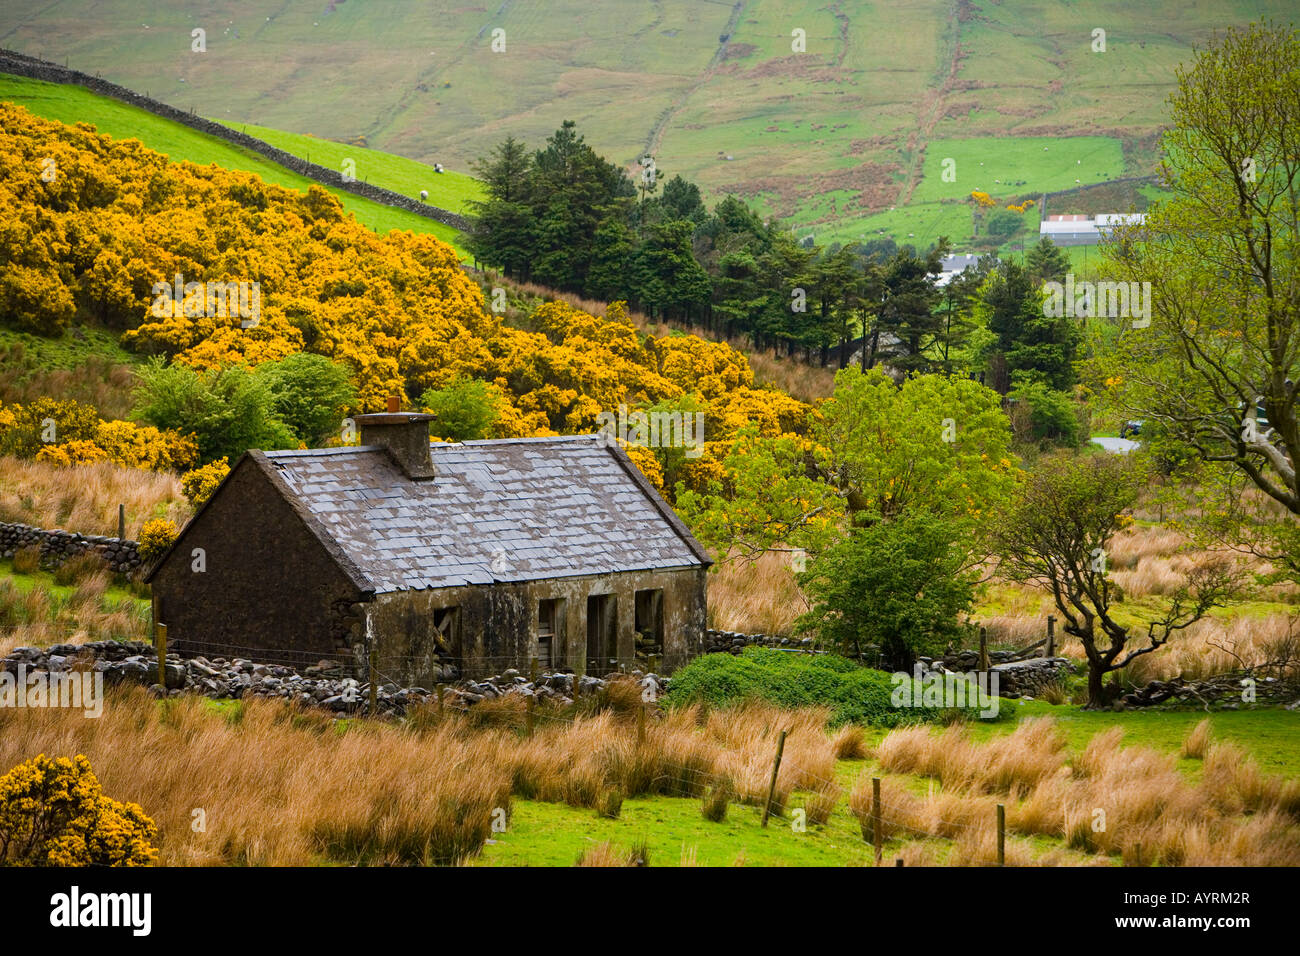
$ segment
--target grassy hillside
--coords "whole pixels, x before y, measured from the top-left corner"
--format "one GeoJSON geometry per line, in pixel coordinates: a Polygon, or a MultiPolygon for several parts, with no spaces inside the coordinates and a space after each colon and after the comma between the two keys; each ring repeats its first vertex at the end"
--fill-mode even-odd
{"type": "Polygon", "coordinates": [[[1127,6],[1095,0],[1047,5],[1036,0],[868,0],[850,5],[810,0],[610,0],[596,5],[570,0],[513,0],[487,5],[340,2],[301,8],[263,0],[223,0],[189,11],[154,0],[68,0],[56,5],[0,11],[0,44],[92,72],[225,122],[259,124],[346,143],[362,136],[371,147],[461,170],[509,133],[536,144],[567,118],[576,119],[594,147],[621,163],[652,149],[662,171],[694,178],[713,200],[730,190],[758,199],[768,212],[832,240],[885,233],[922,242],[945,230],[959,239],[969,235],[969,209],[942,204],[950,189],[964,196],[988,178],[1023,182],[1025,193],[1149,172],[1176,66],[1220,29],[1266,16],[1285,21],[1294,16],[1291,0],[1161,0],[1127,6]],[[956,182],[936,179],[942,158],[958,158],[956,182]],[[189,51],[194,28],[206,29],[207,53],[189,51]],[[1093,52],[1093,30],[1106,30],[1106,52],[1093,52]],[[977,177],[980,161],[1000,164],[993,176],[977,177]],[[791,50],[796,30],[804,37],[804,53],[791,50]],[[504,50],[492,51],[496,30],[504,31],[504,50]],[[1082,162],[1044,165],[1055,154],[1082,162]]]}
{"type": "MultiPolygon", "coordinates": [[[[201,165],[215,164],[225,168],[253,173],[267,182],[304,192],[314,181],[280,166],[262,156],[148,112],[77,87],[54,84],[0,73],[0,101],[16,102],[40,116],[70,124],[84,122],[115,138],[133,138],[176,161],[186,160],[201,165]]],[[[338,189],[327,187],[362,224],[382,234],[396,228],[434,235],[458,248],[459,231],[408,211],[392,208],[338,189]]],[[[396,190],[418,195],[419,189],[410,189],[408,183],[418,180],[415,168],[426,168],[409,160],[364,151],[372,160],[376,171],[370,181],[396,190]],[[394,179],[385,178],[392,169],[394,179]]],[[[428,169],[427,178],[430,182],[451,176],[457,183],[443,188],[447,196],[471,193],[462,181],[470,177],[439,175],[428,169]]],[[[361,180],[372,163],[357,162],[357,176],[361,180]]],[[[278,141],[272,144],[297,154],[298,150],[278,141]]],[[[261,131],[249,128],[250,135],[261,137],[261,131]]],[[[432,186],[430,190],[430,201],[437,204],[432,186]]],[[[329,157],[322,155],[314,161],[324,163],[329,157]]],[[[306,137],[287,137],[298,141],[306,137]]]]}
{"type": "Polygon", "coordinates": [[[323,139],[307,134],[293,133],[252,124],[237,124],[237,129],[309,161],[341,171],[346,160],[351,160],[354,165],[353,173],[357,180],[371,183],[407,195],[416,196],[423,190],[427,191],[429,204],[458,213],[468,213],[470,201],[481,199],[484,194],[479,181],[464,173],[449,171],[439,174],[430,165],[398,155],[323,139]]]}

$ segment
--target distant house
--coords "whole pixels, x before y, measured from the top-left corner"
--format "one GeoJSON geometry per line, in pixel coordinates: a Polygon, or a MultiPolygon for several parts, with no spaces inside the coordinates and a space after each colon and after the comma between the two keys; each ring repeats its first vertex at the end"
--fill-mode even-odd
{"type": "Polygon", "coordinates": [[[149,574],[158,622],[167,625],[168,647],[182,653],[301,665],[326,660],[342,663],[363,677],[372,651],[381,679],[425,687],[452,676],[481,677],[538,660],[542,667],[600,674],[646,659],[669,671],[701,652],[705,636],[707,554],[621,449],[608,446],[602,435],[429,444],[429,415],[393,413],[358,416],[362,447],[246,453],[149,574]]]}
{"type": "Polygon", "coordinates": [[[980,256],[972,254],[958,254],[945,257],[941,259],[941,270],[935,281],[935,285],[940,288],[944,287],[967,268],[974,268],[978,263],[980,256]]]}
{"type": "Polygon", "coordinates": [[[1145,223],[1145,214],[1100,214],[1095,217],[1076,214],[1072,215],[1050,215],[1040,223],[1040,237],[1050,238],[1057,246],[1096,245],[1118,226],[1145,223]]]}

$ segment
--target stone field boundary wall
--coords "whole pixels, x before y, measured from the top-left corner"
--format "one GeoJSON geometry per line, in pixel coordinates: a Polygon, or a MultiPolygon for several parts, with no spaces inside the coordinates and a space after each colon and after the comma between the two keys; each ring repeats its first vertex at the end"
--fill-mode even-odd
{"type": "Polygon", "coordinates": [[[0,557],[11,559],[17,551],[27,547],[36,546],[40,548],[42,566],[50,567],[60,565],[67,559],[92,550],[102,556],[113,572],[131,573],[142,565],[137,542],[113,537],[87,535],[61,530],[47,530],[23,524],[0,523],[0,557]]]}

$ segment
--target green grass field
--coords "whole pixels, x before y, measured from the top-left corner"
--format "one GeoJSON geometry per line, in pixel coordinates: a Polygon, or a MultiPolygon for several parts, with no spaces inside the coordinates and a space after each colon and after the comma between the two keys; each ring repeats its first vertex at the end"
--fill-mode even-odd
{"type": "MultiPolygon", "coordinates": [[[[613,162],[629,163],[650,148],[665,176],[680,173],[698,182],[711,202],[730,192],[763,199],[764,211],[834,240],[885,229],[897,239],[920,239],[932,220],[959,239],[957,212],[929,206],[955,188],[963,195],[982,184],[1001,199],[998,185],[975,177],[983,160],[990,179],[1024,181],[1027,192],[1150,172],[1176,68],[1225,27],[1268,17],[1285,23],[1295,17],[1291,0],[1152,1],[1138,6],[1091,0],[1052,5],[1026,0],[958,7],[945,0],[869,0],[830,7],[820,0],[656,1],[511,0],[502,4],[429,7],[407,2],[300,7],[263,0],[218,0],[196,12],[155,0],[67,0],[58,4],[0,11],[0,44],[82,69],[223,122],[310,134],[314,144],[363,137],[373,149],[465,171],[510,133],[536,147],[565,119],[575,119],[588,141],[613,162]],[[950,155],[959,161],[956,184],[935,180],[935,164],[950,155]],[[207,53],[190,53],[190,30],[206,29],[207,53]],[[1105,52],[1093,52],[1093,29],[1106,30],[1105,52]],[[887,211],[918,203],[910,219],[887,211]]],[[[371,156],[375,176],[392,174],[404,189],[417,185],[400,170],[371,156]]]]}
{"type": "MultiPolygon", "coordinates": [[[[258,175],[264,181],[304,192],[314,181],[292,172],[251,151],[79,87],[55,84],[0,73],[0,99],[24,106],[34,114],[71,125],[81,121],[94,125],[99,132],[120,139],[137,138],[147,147],[165,155],[174,161],[188,161],[202,166],[213,164],[258,175]]],[[[394,229],[431,233],[464,253],[459,245],[460,233],[453,228],[401,209],[392,208],[338,189],[326,187],[360,223],[382,234],[394,229]]],[[[409,168],[412,164],[400,157],[387,157],[382,162],[385,170],[404,170],[403,177],[415,175],[409,168]]],[[[430,169],[429,179],[444,179],[446,175],[465,181],[469,177],[454,174],[435,175],[430,169]]],[[[470,187],[448,184],[444,190],[467,192],[470,187]]],[[[362,163],[358,163],[358,178],[362,178],[362,163]]]]}
{"type": "Polygon", "coordinates": [[[302,158],[342,172],[346,161],[351,160],[354,165],[353,173],[357,179],[413,197],[418,196],[421,190],[427,190],[429,204],[458,213],[469,212],[469,203],[484,197],[482,185],[471,176],[449,170],[441,174],[435,172],[432,166],[397,155],[322,139],[312,136],[248,124],[237,124],[237,129],[302,158]]]}
{"type": "MultiPolygon", "coordinates": [[[[691,859],[699,866],[757,865],[762,866],[847,866],[869,864],[872,853],[847,805],[847,796],[859,775],[880,773],[874,761],[844,761],[837,763],[836,780],[845,794],[825,826],[808,825],[802,833],[793,829],[791,816],[773,818],[764,830],[758,807],[732,804],[724,821],[716,823],[703,819],[700,800],[659,796],[627,799],[617,820],[600,818],[590,810],[528,800],[515,800],[509,828],[485,848],[472,866],[564,866],[573,864],[582,852],[606,840],[624,849],[640,844],[648,847],[650,866],[675,866],[691,859]]],[[[1058,721],[1072,752],[1078,753],[1092,736],[1118,725],[1125,729],[1125,746],[1139,745],[1176,753],[1188,732],[1207,715],[1199,711],[1165,711],[1089,712],[1073,706],[1054,706],[1041,702],[1005,702],[1021,718],[1051,715],[1058,721]]],[[[1213,737],[1240,745],[1256,759],[1264,773],[1300,778],[1300,716],[1277,708],[1210,714],[1213,737]]],[[[977,741],[1013,731],[1019,720],[971,724],[971,735],[977,741]]],[[[1177,768],[1192,782],[1199,779],[1202,762],[1180,757],[1177,768]]],[[[891,775],[923,795],[929,785],[926,779],[911,775],[891,775]]],[[[1062,845],[1059,840],[1036,836],[1031,840],[1038,852],[1062,845]]],[[[948,850],[947,840],[927,840],[940,860],[948,850]]],[[[902,844],[892,839],[885,844],[885,861],[890,862],[902,844]]],[[[885,730],[868,728],[867,739],[874,744],[885,735],[885,730]]],[[[808,794],[795,793],[791,807],[801,807],[808,794]]]]}

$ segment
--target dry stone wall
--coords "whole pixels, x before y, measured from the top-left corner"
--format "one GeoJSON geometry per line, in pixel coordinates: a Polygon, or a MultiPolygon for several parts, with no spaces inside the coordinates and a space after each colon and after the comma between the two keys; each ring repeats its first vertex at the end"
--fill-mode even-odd
{"type": "Polygon", "coordinates": [[[92,550],[101,555],[114,572],[131,573],[142,565],[137,542],[120,538],[81,534],[62,530],[47,530],[22,524],[0,523],[0,556],[7,559],[23,548],[35,546],[40,548],[42,567],[56,567],[69,558],[92,550]]]}

